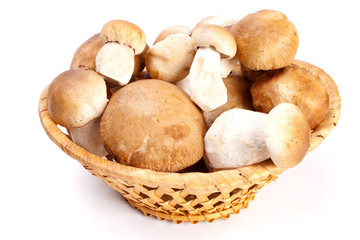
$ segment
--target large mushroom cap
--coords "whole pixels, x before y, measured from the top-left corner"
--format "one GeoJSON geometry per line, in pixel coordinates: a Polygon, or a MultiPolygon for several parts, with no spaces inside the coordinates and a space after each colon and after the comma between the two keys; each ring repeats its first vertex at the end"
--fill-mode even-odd
{"type": "Polygon", "coordinates": [[[255,70],[268,70],[281,68],[289,65],[294,58],[298,48],[299,42],[297,31],[295,27],[288,19],[285,15],[280,12],[272,10],[264,10],[248,15],[231,27],[230,31],[234,36],[237,43],[237,56],[240,62],[250,69],[255,70]]]}
{"type": "Polygon", "coordinates": [[[213,47],[221,54],[222,58],[231,58],[235,56],[237,47],[236,48],[236,43],[234,38],[230,32],[224,28],[220,26],[216,25],[202,25],[195,29],[192,34],[191,39],[191,43],[195,50],[200,47],[213,47]]]}
{"type": "Polygon", "coordinates": [[[282,69],[262,73],[251,87],[251,91],[253,107],[258,111],[267,113],[278,104],[285,102],[293,103],[302,109],[302,110],[308,118],[311,128],[315,128],[323,119],[328,109],[329,103],[329,98],[325,88],[320,82],[315,75],[311,74],[306,68],[296,65],[290,65],[282,69]]]}
{"type": "Polygon", "coordinates": [[[66,128],[79,127],[83,126],[97,117],[101,116],[106,106],[107,102],[106,84],[102,77],[93,70],[85,68],[79,68],[66,71],[57,76],[49,85],[47,97],[47,104],[49,113],[54,122],[66,128]]]}
{"type": "Polygon", "coordinates": [[[271,158],[275,165],[281,168],[288,168],[293,167],[299,163],[304,157],[310,145],[310,126],[306,117],[299,107],[293,104],[287,103],[283,103],[278,105],[270,111],[266,120],[264,132],[266,145],[269,151],[271,158]]]}
{"type": "Polygon", "coordinates": [[[203,117],[201,113],[191,101],[187,94],[173,84],[159,80],[138,80],[127,85],[116,92],[112,97],[102,117],[100,128],[101,136],[106,147],[115,157],[117,161],[123,164],[160,171],[177,171],[187,167],[195,163],[202,158],[204,151],[204,146],[203,139],[206,129],[206,125],[203,117]]]}
{"type": "Polygon", "coordinates": [[[146,38],[145,34],[140,27],[130,22],[122,20],[113,20],[106,23],[103,27],[100,33],[100,37],[103,42],[116,42],[127,45],[133,48],[136,55],[142,53],[146,45],[146,38]]]}

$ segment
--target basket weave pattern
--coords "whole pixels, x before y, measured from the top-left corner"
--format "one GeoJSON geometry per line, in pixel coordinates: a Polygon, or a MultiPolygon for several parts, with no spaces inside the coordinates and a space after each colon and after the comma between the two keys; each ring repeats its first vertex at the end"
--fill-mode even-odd
{"type": "MultiPolygon", "coordinates": [[[[205,173],[194,172],[188,173],[168,173],[136,168],[113,162],[97,156],[89,152],[72,142],[70,138],[60,130],[58,126],[51,119],[46,106],[47,87],[41,94],[39,105],[39,113],[41,122],[50,139],[71,157],[79,161],[83,167],[115,190],[121,193],[126,200],[130,203],[132,207],[141,211],[147,216],[155,216],[161,220],[170,220],[177,224],[186,221],[193,223],[204,221],[212,222],[218,219],[228,219],[231,213],[239,213],[240,209],[246,208],[258,190],[270,182],[276,179],[284,169],[279,169],[269,160],[258,164],[236,169],[205,173]]],[[[314,68],[310,64],[308,68],[316,74],[329,93],[330,107],[324,120],[313,132],[309,151],[314,150],[328,134],[336,124],[340,115],[340,98],[336,85],[331,78],[320,69],[314,68]]],[[[307,63],[299,62],[303,65],[307,63]]]]}

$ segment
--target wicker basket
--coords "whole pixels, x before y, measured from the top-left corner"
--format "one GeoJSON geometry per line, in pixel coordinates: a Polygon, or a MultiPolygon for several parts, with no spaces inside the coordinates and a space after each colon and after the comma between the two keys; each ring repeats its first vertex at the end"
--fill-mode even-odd
{"type": "MultiPolygon", "coordinates": [[[[228,219],[231,213],[238,213],[242,208],[246,208],[250,200],[254,199],[255,193],[266,184],[276,179],[283,170],[276,167],[270,160],[250,166],[231,170],[225,170],[209,173],[194,172],[188,173],[166,173],[126,166],[97,156],[85,150],[71,141],[52,120],[49,115],[46,104],[47,88],[45,88],[41,95],[39,103],[39,113],[42,125],[52,141],[71,157],[77,160],[90,172],[115,190],[121,193],[133,208],[140,210],[147,216],[155,216],[161,220],[170,220],[177,224],[186,221],[193,223],[201,221],[213,222],[218,219],[228,219]]],[[[337,87],[331,78],[320,69],[307,65],[313,73],[318,75],[320,80],[327,90],[330,98],[329,110],[324,120],[313,132],[309,151],[315,149],[329,133],[336,124],[340,115],[340,99],[337,87]]]]}

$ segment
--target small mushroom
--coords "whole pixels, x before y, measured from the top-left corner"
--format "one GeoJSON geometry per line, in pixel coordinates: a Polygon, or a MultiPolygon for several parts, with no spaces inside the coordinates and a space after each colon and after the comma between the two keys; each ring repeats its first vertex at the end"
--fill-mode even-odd
{"type": "Polygon", "coordinates": [[[102,77],[92,70],[87,68],[77,68],[63,72],[54,79],[49,86],[47,97],[47,104],[49,113],[54,122],[68,129],[74,142],[78,144],[87,150],[99,156],[105,156],[106,152],[99,137],[99,121],[98,119],[102,114],[107,104],[107,95],[105,82],[102,77]]]}
{"type": "Polygon", "coordinates": [[[99,33],[94,35],[86,41],[75,51],[71,64],[70,69],[78,68],[82,67],[86,67],[91,69],[96,70],[96,65],[95,60],[98,53],[100,49],[104,46],[104,42],[100,39],[100,35],[99,33]]]}
{"type": "Polygon", "coordinates": [[[310,126],[305,115],[300,108],[293,104],[289,103],[283,103],[276,106],[269,114],[241,109],[235,108],[222,113],[214,122],[207,132],[204,139],[205,145],[206,161],[210,170],[215,170],[241,167],[261,162],[271,157],[274,164],[280,168],[288,168],[293,167],[299,163],[304,157],[309,147],[310,137],[310,126]]]}
{"type": "Polygon", "coordinates": [[[203,116],[199,110],[186,94],[173,84],[160,80],[148,79],[150,80],[140,80],[133,82],[122,88],[113,95],[101,119],[100,128],[101,137],[106,147],[119,163],[159,171],[175,172],[194,164],[202,158],[204,151],[204,144],[203,139],[206,130],[206,126],[203,116]]]}
{"type": "Polygon", "coordinates": [[[325,87],[321,84],[316,75],[311,74],[306,68],[293,64],[284,68],[262,73],[255,81],[251,88],[251,93],[254,109],[262,112],[267,113],[278,104],[285,102],[293,103],[302,109],[308,119],[312,129],[316,127],[323,119],[327,112],[329,104],[329,98],[325,87]]]}
{"type": "Polygon", "coordinates": [[[231,33],[233,34],[237,44],[237,56],[240,62],[248,68],[252,70],[267,70],[278,69],[289,65],[294,58],[298,48],[299,40],[296,28],[283,13],[272,10],[263,10],[246,16],[230,28],[231,33]]]}
{"type": "Polygon", "coordinates": [[[189,27],[178,25],[174,25],[166,28],[159,34],[153,44],[154,45],[159,42],[163,40],[167,37],[171,35],[180,33],[183,34],[190,36],[191,34],[191,29],[187,28],[189,27]]]}
{"type": "Polygon", "coordinates": [[[130,80],[134,72],[135,63],[134,62],[135,55],[141,54],[146,47],[146,41],[144,32],[135,24],[121,20],[113,20],[104,25],[100,33],[100,38],[105,44],[98,53],[96,57],[96,71],[98,72],[106,78],[106,80],[122,86],[126,85],[130,80]]]}
{"type": "Polygon", "coordinates": [[[151,47],[146,54],[145,58],[145,62],[146,68],[150,76],[154,79],[158,79],[174,83],[181,80],[186,77],[189,73],[189,71],[195,55],[195,52],[191,44],[191,37],[187,35],[180,33],[176,33],[178,34],[173,34],[160,41],[151,47]]]}
{"type": "Polygon", "coordinates": [[[221,75],[220,58],[229,59],[235,56],[236,50],[236,42],[228,30],[216,25],[206,25],[196,28],[192,34],[191,39],[192,45],[196,51],[196,54],[190,69],[189,79],[190,93],[191,98],[203,111],[208,112],[226,103],[227,99],[227,91],[221,75]]]}

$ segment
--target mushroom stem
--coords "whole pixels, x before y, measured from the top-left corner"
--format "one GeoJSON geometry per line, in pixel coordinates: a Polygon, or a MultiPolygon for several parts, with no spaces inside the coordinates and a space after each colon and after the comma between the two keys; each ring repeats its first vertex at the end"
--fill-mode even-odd
{"type": "Polygon", "coordinates": [[[227,90],[221,76],[220,57],[220,53],[211,47],[200,47],[197,51],[194,59],[190,69],[189,78],[190,97],[203,111],[207,112],[212,110],[226,103],[227,101],[227,90]]]}
{"type": "Polygon", "coordinates": [[[74,143],[75,143],[82,147],[88,151],[94,153],[94,154],[102,157],[108,155],[108,153],[105,149],[100,136],[100,121],[101,117],[98,117],[81,127],[75,128],[69,128],[69,131],[72,139],[74,143]]]}
{"type": "Polygon", "coordinates": [[[96,57],[96,71],[105,77],[106,80],[115,84],[123,86],[127,84],[130,80],[134,71],[134,63],[135,65],[134,56],[134,49],[124,44],[120,44],[115,42],[108,42],[102,47],[96,57]]]}

